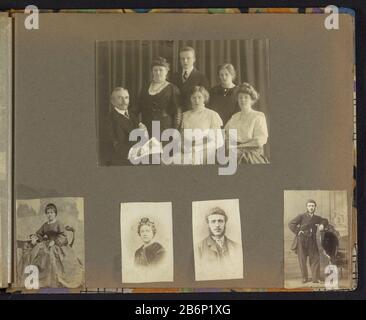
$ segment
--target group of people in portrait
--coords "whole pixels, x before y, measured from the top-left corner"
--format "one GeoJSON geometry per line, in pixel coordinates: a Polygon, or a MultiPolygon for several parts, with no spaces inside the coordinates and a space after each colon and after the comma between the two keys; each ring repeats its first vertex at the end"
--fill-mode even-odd
{"type": "Polygon", "coordinates": [[[195,48],[186,46],[179,50],[179,58],[181,69],[170,76],[170,64],[165,57],[156,57],[151,64],[152,79],[139,93],[134,95],[139,97],[134,101],[130,101],[131,92],[123,85],[113,88],[110,97],[110,112],[107,120],[108,144],[111,151],[108,163],[112,165],[121,165],[136,164],[136,160],[149,155],[148,151],[136,143],[137,138],[131,140],[131,132],[139,132],[138,136],[145,141],[152,139],[161,143],[162,147],[168,144],[169,138],[163,139],[161,135],[164,131],[169,132],[168,137],[174,139],[175,145],[167,151],[172,153],[173,164],[208,164],[215,163],[216,155],[220,151],[226,154],[234,152],[237,163],[264,164],[270,162],[263,149],[268,140],[268,132],[266,116],[263,112],[257,111],[256,107],[260,102],[260,95],[251,83],[235,83],[236,77],[235,67],[229,62],[221,64],[217,68],[218,85],[211,87],[205,75],[195,67],[196,57],[195,48]],[[159,124],[158,130],[154,130],[154,122],[159,124]],[[182,158],[190,160],[183,162],[182,158]],[[213,163],[207,160],[214,159],[213,163]]]}

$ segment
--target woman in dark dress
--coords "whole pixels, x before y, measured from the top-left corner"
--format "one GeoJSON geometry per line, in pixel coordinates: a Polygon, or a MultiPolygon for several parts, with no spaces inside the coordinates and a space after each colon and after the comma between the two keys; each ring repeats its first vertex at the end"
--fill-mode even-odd
{"type": "Polygon", "coordinates": [[[220,81],[220,85],[211,88],[210,92],[210,108],[217,112],[220,116],[223,122],[224,126],[234,113],[240,111],[237,101],[236,97],[236,93],[239,87],[232,82],[235,80],[236,74],[235,70],[232,64],[226,63],[218,66],[218,74],[220,81]]]}
{"type": "Polygon", "coordinates": [[[154,222],[145,217],[140,220],[138,227],[138,233],[144,244],[135,252],[135,266],[149,266],[158,264],[163,258],[165,254],[165,249],[160,243],[152,241],[156,233],[156,228],[154,222]]]}
{"type": "Polygon", "coordinates": [[[165,58],[159,57],[154,60],[151,67],[153,77],[151,82],[147,87],[143,88],[140,97],[138,114],[141,113],[142,121],[147,127],[150,137],[152,137],[152,121],[160,121],[160,130],[161,132],[169,128],[179,128],[181,117],[181,109],[179,105],[179,89],[167,80],[167,76],[169,71],[169,64],[165,58]]]}
{"type": "Polygon", "coordinates": [[[83,286],[83,267],[81,262],[77,257],[68,241],[66,232],[70,227],[65,227],[62,223],[57,220],[57,208],[53,203],[48,203],[45,209],[45,213],[48,221],[44,223],[36,233],[30,236],[29,246],[24,250],[19,271],[24,273],[24,268],[28,265],[34,265],[38,267],[39,275],[39,283],[40,287],[48,287],[55,288],[59,287],[76,288],[83,286]]]}

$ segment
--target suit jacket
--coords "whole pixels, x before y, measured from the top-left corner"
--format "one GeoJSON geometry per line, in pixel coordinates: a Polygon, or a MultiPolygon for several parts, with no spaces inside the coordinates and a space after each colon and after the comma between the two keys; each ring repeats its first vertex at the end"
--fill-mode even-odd
{"type": "Polygon", "coordinates": [[[194,86],[202,86],[209,90],[209,84],[207,78],[200,72],[195,68],[194,68],[185,82],[183,82],[182,75],[182,71],[177,72],[173,74],[171,81],[174,84],[179,88],[181,96],[180,97],[180,103],[183,112],[191,109],[191,104],[190,99],[191,91],[194,86]]]}
{"type": "Polygon", "coordinates": [[[304,238],[305,237],[312,241],[316,241],[316,237],[317,225],[322,224],[325,228],[328,224],[328,220],[317,215],[313,214],[312,218],[306,211],[306,213],[300,214],[290,221],[288,225],[290,230],[295,234],[295,237],[291,249],[296,251],[298,244],[298,232],[303,231],[304,238]]]}
{"type": "Polygon", "coordinates": [[[129,136],[130,132],[138,127],[138,122],[136,117],[131,113],[129,113],[129,118],[119,113],[114,109],[109,114],[107,123],[108,123],[107,129],[108,131],[108,138],[111,151],[110,162],[111,165],[126,165],[130,164],[128,158],[128,153],[130,149],[136,142],[129,142],[129,136]]]}
{"type": "Polygon", "coordinates": [[[198,254],[202,262],[209,264],[218,264],[225,263],[225,261],[229,261],[237,256],[237,251],[239,247],[236,243],[225,236],[224,241],[223,247],[224,248],[220,249],[216,242],[209,236],[203,240],[199,243],[197,248],[198,250],[198,254]]]}

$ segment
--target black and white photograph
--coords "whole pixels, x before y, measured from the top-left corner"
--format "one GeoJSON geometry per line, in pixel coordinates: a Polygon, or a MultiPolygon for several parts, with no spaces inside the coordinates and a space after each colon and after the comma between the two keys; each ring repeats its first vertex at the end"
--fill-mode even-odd
{"type": "Polygon", "coordinates": [[[268,87],[269,83],[269,39],[245,39],[241,40],[146,40],[96,41],[96,90],[98,150],[99,166],[115,166],[145,164],[225,164],[232,159],[238,164],[269,164],[269,115],[268,87]]]}
{"type": "Polygon", "coordinates": [[[172,204],[169,202],[142,202],[140,203],[122,203],[120,215],[121,229],[122,271],[122,283],[128,283],[168,282],[173,281],[173,245],[172,222],[172,204]]]}
{"type": "Polygon", "coordinates": [[[285,261],[284,265],[285,283],[285,288],[298,288],[307,287],[320,289],[329,287],[335,289],[349,286],[350,249],[347,196],[347,191],[294,191],[284,191],[284,235],[285,261]]]}
{"type": "Polygon", "coordinates": [[[239,199],[229,199],[224,200],[196,201],[192,203],[192,220],[195,268],[195,281],[212,280],[237,279],[243,279],[243,257],[239,199]]]}
{"type": "Polygon", "coordinates": [[[26,267],[33,266],[38,268],[39,282],[39,288],[81,288],[85,285],[84,252],[84,207],[83,198],[45,198],[41,199],[16,200],[16,247],[17,269],[17,281],[19,287],[25,287],[26,279],[29,274],[26,267]]]}

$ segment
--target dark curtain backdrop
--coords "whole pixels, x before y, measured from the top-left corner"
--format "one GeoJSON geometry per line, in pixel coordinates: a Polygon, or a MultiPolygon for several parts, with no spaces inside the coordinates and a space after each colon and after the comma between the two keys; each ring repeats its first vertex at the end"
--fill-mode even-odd
{"type": "MultiPolygon", "coordinates": [[[[251,39],[249,40],[200,40],[158,41],[144,40],[122,41],[105,41],[96,43],[96,97],[98,113],[99,147],[99,157],[101,165],[105,164],[106,158],[104,120],[110,109],[110,95],[114,87],[121,86],[127,88],[130,94],[130,104],[132,105],[136,102],[141,88],[151,81],[151,64],[154,58],[161,56],[167,59],[170,64],[170,71],[168,75],[168,80],[172,73],[180,70],[179,55],[179,50],[185,46],[192,46],[196,51],[196,67],[205,74],[211,86],[219,84],[217,73],[217,66],[223,63],[231,63],[235,68],[237,76],[234,82],[238,84],[248,82],[254,86],[260,95],[260,100],[254,108],[265,113],[269,127],[269,117],[267,96],[269,81],[269,39],[251,39]]],[[[269,140],[264,150],[268,157],[269,151],[269,140]]]]}

